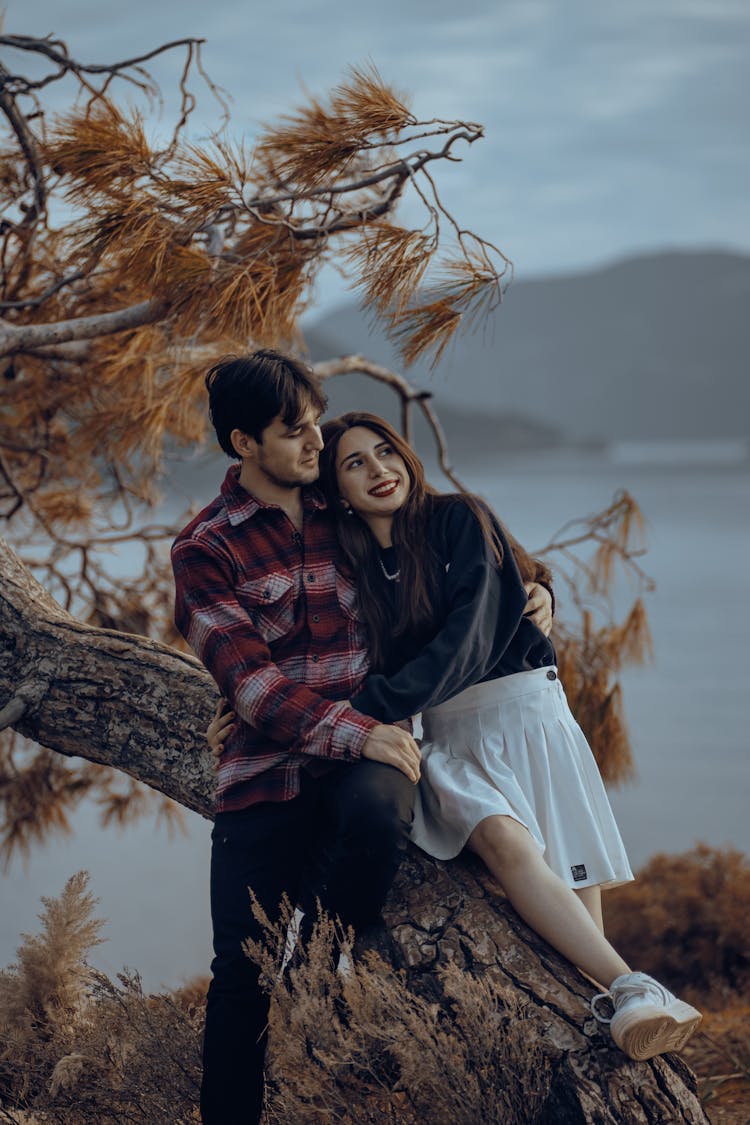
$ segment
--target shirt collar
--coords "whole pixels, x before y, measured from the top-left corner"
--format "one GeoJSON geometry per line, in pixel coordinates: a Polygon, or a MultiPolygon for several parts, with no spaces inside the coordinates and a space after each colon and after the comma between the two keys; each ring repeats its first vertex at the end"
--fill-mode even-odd
{"type": "MultiPolygon", "coordinates": [[[[268,504],[258,499],[241,486],[238,480],[241,466],[237,464],[229,467],[221,487],[221,494],[226,507],[229,523],[234,527],[251,518],[260,510],[271,511],[281,510],[278,505],[268,504]]],[[[302,490],[303,507],[307,510],[326,510],[327,503],[320,489],[314,486],[304,486],[302,490]]]]}

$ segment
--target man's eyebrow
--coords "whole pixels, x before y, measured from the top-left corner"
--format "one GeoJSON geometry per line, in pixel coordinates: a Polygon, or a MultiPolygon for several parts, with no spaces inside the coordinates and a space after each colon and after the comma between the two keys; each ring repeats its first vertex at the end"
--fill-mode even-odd
{"type": "MultiPolygon", "coordinates": [[[[361,456],[361,451],[355,451],[347,456],[341,460],[340,464],[342,465],[353,458],[361,456]]],[[[375,452],[384,446],[391,444],[387,440],[383,440],[374,447],[375,452]]]]}
{"type": "MultiPolygon", "coordinates": [[[[295,421],[291,423],[284,423],[287,432],[303,427],[305,425],[305,421],[304,417],[300,417],[295,421]]],[[[322,414],[321,412],[312,422],[313,425],[317,425],[322,414]]]]}

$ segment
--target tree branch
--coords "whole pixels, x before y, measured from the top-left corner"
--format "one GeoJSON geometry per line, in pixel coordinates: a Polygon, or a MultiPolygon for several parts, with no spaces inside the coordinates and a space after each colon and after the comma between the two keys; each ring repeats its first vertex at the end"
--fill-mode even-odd
{"type": "Polygon", "coordinates": [[[431,392],[413,387],[406,378],[381,365],[375,363],[362,356],[352,354],[314,364],[313,368],[317,376],[323,380],[337,376],[356,373],[364,374],[392,388],[400,397],[402,404],[402,428],[408,441],[409,419],[409,405],[414,402],[419,406],[433,434],[436,443],[439,463],[441,470],[460,492],[467,490],[455,473],[448,459],[447,443],[443,429],[429,401],[432,396],[431,392]]]}
{"type": "Polygon", "coordinates": [[[216,688],[207,671],[194,657],[148,639],[86,625],[75,620],[38,584],[12,549],[0,538],[0,714],[18,733],[66,756],[84,756],[87,760],[117,768],[199,814],[210,818],[214,780],[212,759],[202,734],[208,724],[216,699],[216,688]],[[24,713],[18,712],[18,699],[24,703],[24,713]]]}
{"type": "Polygon", "coordinates": [[[0,357],[43,347],[96,338],[154,323],[164,315],[168,306],[164,301],[150,300],[120,310],[46,324],[11,325],[6,322],[0,323],[0,357]]]}

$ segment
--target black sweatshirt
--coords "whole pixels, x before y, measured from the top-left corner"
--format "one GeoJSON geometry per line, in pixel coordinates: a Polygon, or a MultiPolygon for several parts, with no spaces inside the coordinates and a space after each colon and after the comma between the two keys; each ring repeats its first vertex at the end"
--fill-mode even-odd
{"type": "MultiPolygon", "coordinates": [[[[499,569],[476,517],[467,504],[459,497],[436,506],[428,526],[428,541],[440,561],[440,576],[432,603],[439,607],[438,624],[432,637],[395,639],[387,662],[389,675],[371,674],[351,701],[354,708],[383,722],[396,722],[443,702],[476,683],[556,663],[554,649],[548,638],[524,615],[528,597],[506,536],[497,528],[505,552],[499,569]]],[[[394,548],[380,554],[387,571],[394,574],[398,565],[394,548]]],[[[395,609],[396,584],[382,577],[383,595],[395,609]]]]}

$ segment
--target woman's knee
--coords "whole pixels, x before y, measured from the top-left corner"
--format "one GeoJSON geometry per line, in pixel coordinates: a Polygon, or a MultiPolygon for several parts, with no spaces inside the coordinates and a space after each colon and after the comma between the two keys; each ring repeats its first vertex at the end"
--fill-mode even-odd
{"type": "Polygon", "coordinates": [[[469,846],[487,861],[491,857],[494,869],[516,866],[538,851],[535,842],[526,827],[512,817],[505,815],[495,815],[486,818],[477,825],[470,838],[469,846]]]}

